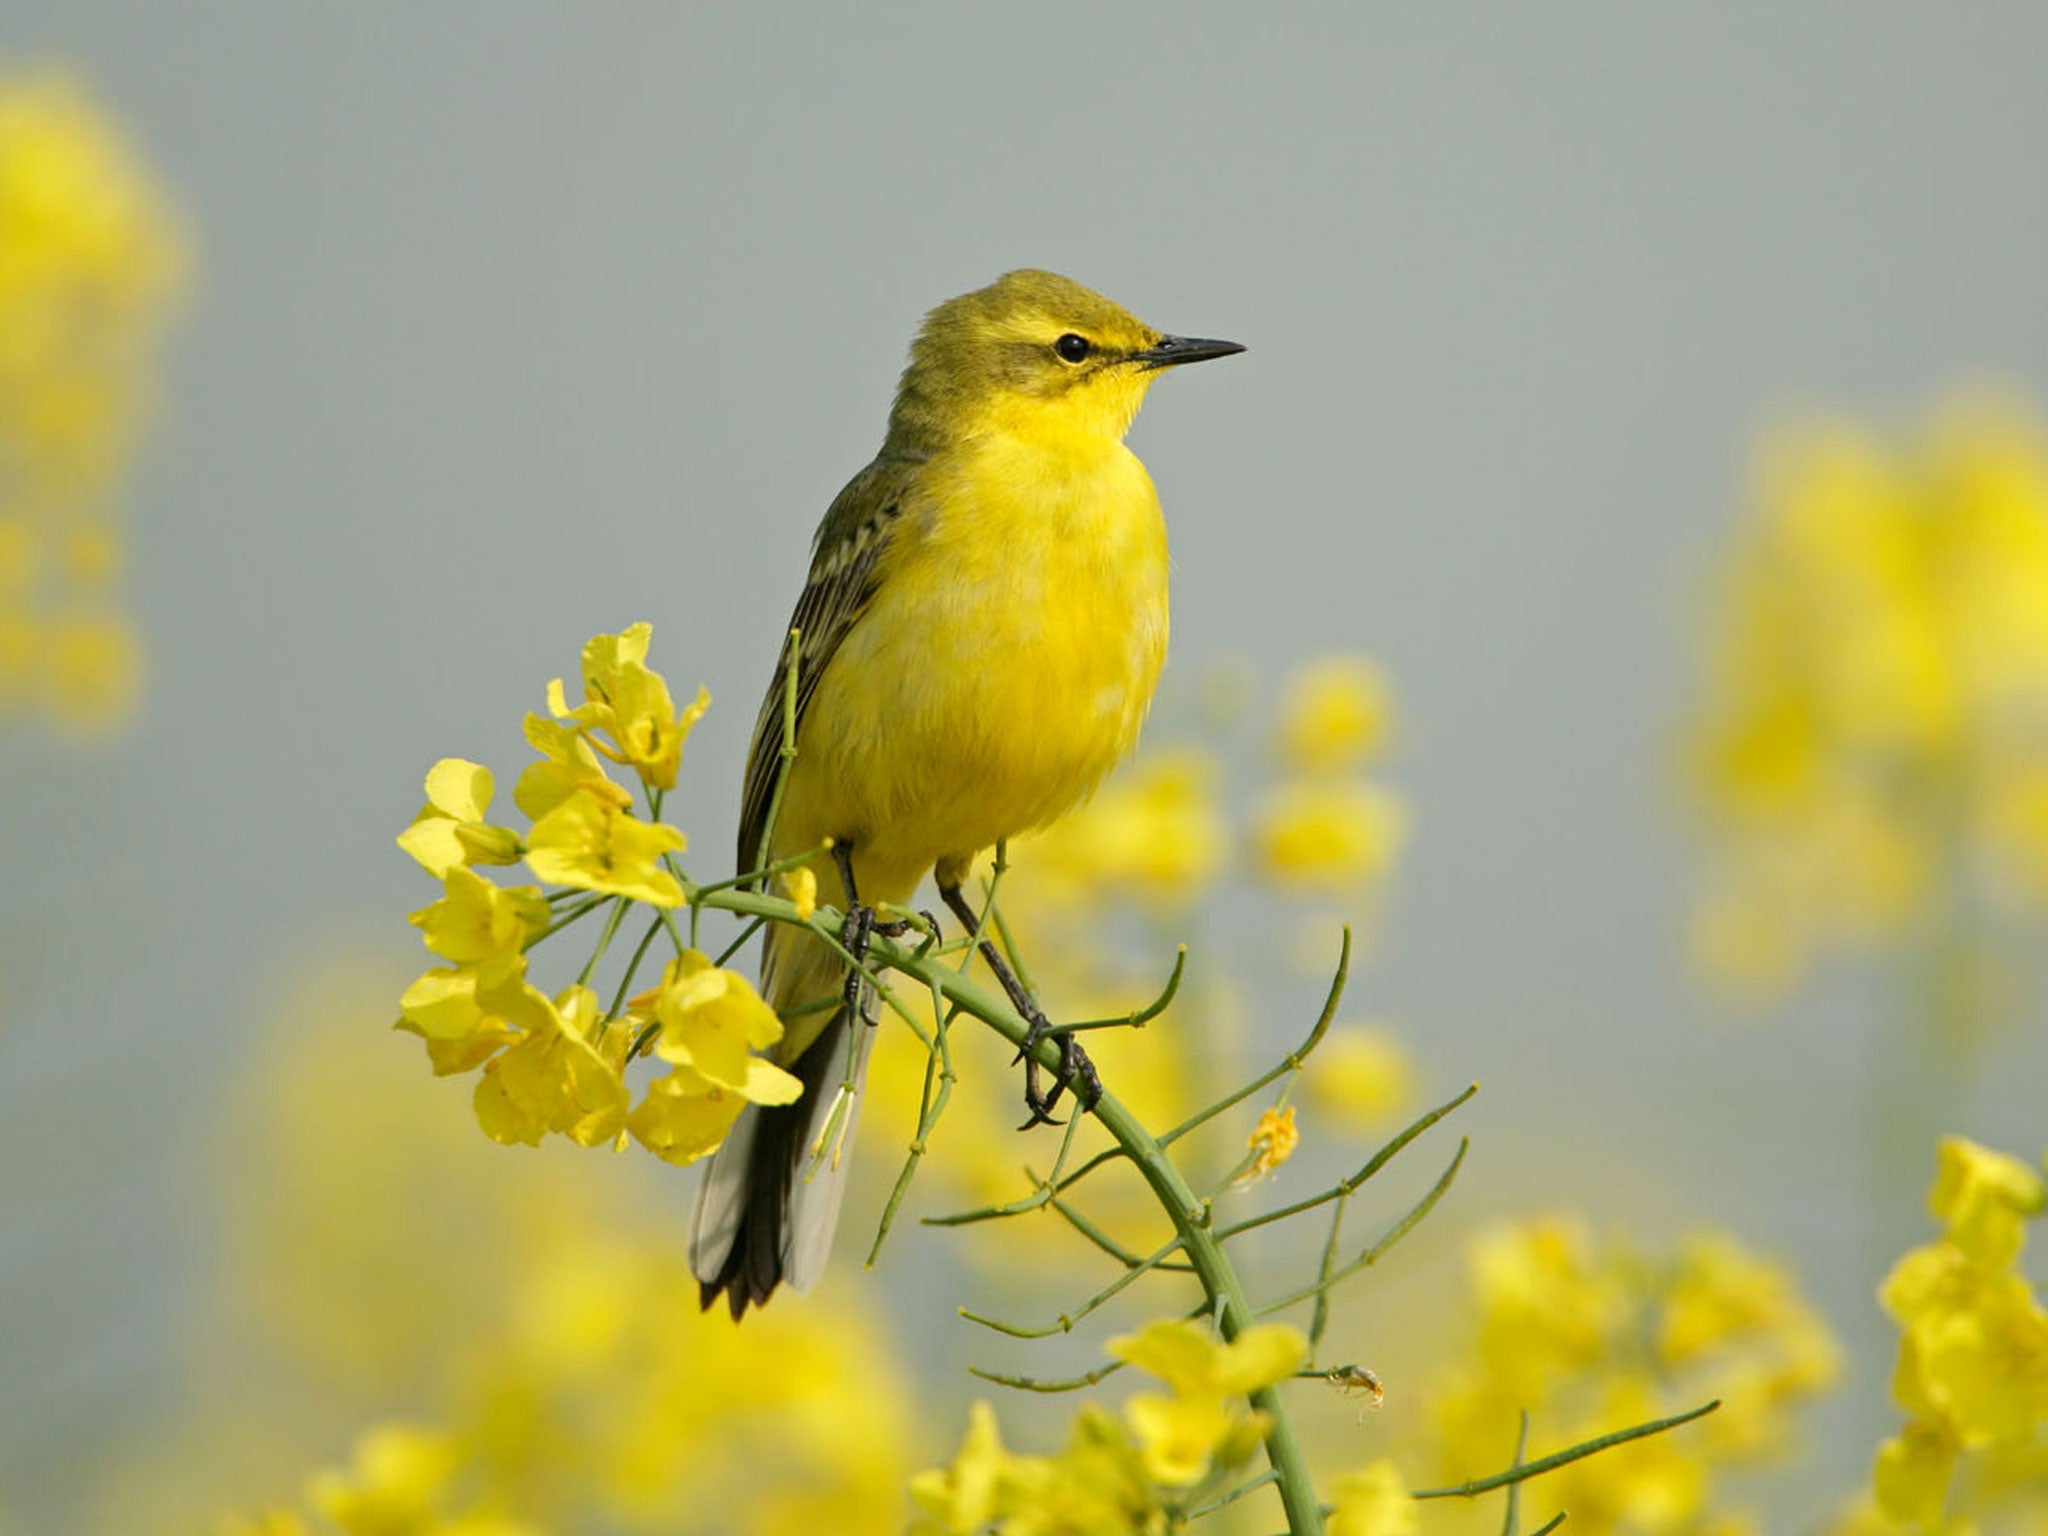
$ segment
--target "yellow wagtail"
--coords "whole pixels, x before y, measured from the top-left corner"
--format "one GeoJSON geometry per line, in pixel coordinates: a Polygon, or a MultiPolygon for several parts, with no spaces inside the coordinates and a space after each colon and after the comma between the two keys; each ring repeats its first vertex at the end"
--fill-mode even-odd
{"type": "MultiPolygon", "coordinates": [[[[1151,383],[1164,368],[1243,351],[1236,343],[1164,335],[1085,286],[1046,271],[1021,270],[934,308],[911,347],[880,452],[836,497],[816,532],[810,575],[791,619],[801,654],[787,646],[756,726],[745,781],[737,866],[746,871],[832,843],[814,862],[821,896],[846,911],[846,949],[863,954],[876,904],[906,902],[934,866],[941,897],[972,933],[978,920],[960,885],[980,851],[1053,820],[1086,797],[1133,746],[1163,663],[1168,639],[1168,550],[1157,494],[1145,467],[1122,442],[1151,383]],[[796,744],[771,829],[769,812],[782,766],[786,669],[796,665],[796,744]]],[[[748,1108],[712,1161],[700,1192],[689,1252],[706,1307],[723,1292],[736,1319],[784,1280],[803,1291],[824,1269],[846,1176],[838,1152],[850,1135],[868,1038],[867,1002],[839,953],[801,930],[771,925],[764,948],[762,993],[787,1024],[774,1056],[806,1085],[796,1104],[748,1108]],[[835,1151],[802,1166],[830,1122],[835,1151]]],[[[1045,1119],[1063,1084],[1093,1091],[1093,1073],[1072,1036],[1063,1036],[1060,1081],[1044,1094],[1031,1068],[1026,1093],[1033,1121],[1045,1119]]],[[[991,944],[982,953],[1035,1032],[1048,1026],[991,944]]]]}

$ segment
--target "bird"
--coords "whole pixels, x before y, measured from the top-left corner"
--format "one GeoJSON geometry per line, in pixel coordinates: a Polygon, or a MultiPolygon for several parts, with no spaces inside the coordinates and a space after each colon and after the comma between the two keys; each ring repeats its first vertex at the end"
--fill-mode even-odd
{"type": "MultiPolygon", "coordinates": [[[[1167,654],[1169,558],[1165,526],[1152,477],[1123,440],[1151,386],[1165,370],[1246,350],[1233,342],[1162,333],[1087,286],[1049,271],[1022,268],[931,309],[911,345],[878,454],[837,495],[816,530],[809,570],[753,735],[744,781],[736,869],[756,872],[811,853],[819,897],[845,913],[844,949],[862,954],[878,907],[907,903],[930,872],[946,905],[974,935],[978,916],[960,888],[979,853],[1051,822],[1083,801],[1135,745],[1167,654]],[[794,757],[783,756],[790,668],[794,668],[794,757]]],[[[770,923],[763,946],[760,992],[786,1029],[769,1054],[804,1084],[793,1104],[748,1107],[709,1163],[693,1217],[688,1257],[707,1310],[722,1294],[736,1320],[786,1282],[802,1293],[823,1273],[844,1189],[846,1162],[874,1013],[844,955],[810,932],[770,923]]],[[[1026,1094],[1033,1121],[1043,1121],[1062,1088],[1100,1092],[1078,1043],[1064,1035],[1059,1081],[1043,1095],[1032,1067],[1026,1094]]],[[[991,944],[981,952],[1035,1033],[1046,1020],[991,944]]]]}

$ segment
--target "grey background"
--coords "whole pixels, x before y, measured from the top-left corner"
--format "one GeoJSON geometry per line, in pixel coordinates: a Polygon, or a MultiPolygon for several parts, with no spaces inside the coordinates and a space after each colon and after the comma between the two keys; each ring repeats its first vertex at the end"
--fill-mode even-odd
{"type": "MultiPolygon", "coordinates": [[[[616,8],[13,4],[0,26],[9,59],[74,65],[133,131],[192,219],[201,274],[133,505],[133,596],[153,654],[145,718],[111,758],[79,764],[9,745],[9,1019],[0,1046],[0,1483],[19,1507],[58,1509],[79,1448],[163,1391],[169,1323],[200,1276],[192,1173],[221,1081],[258,1028],[262,979],[342,942],[409,956],[418,878],[389,846],[431,758],[456,751],[516,763],[516,720],[589,633],[651,617],[663,666],[720,701],[695,741],[675,815],[708,850],[728,841],[744,734],[819,510],[874,447],[906,339],[926,306],[1017,264],[1069,271],[1166,328],[1243,339],[1250,354],[1164,383],[1133,433],[1167,504],[1176,555],[1174,679],[1242,654],[1266,672],[1327,649],[1368,649],[1391,666],[1403,698],[1401,781],[1419,819],[1365,1003],[1405,1023],[1438,1082],[1484,1078],[1468,1211],[1560,1200],[1658,1232],[1713,1218],[1795,1258],[1842,1329],[1881,1350],[1873,1251],[1857,1230],[1858,1092],[1877,985],[1843,969],[1767,1029],[1709,1028],[1680,943],[1692,874],[1668,773],[1690,670],[1695,589],[1739,502],[1753,432],[1787,401],[1837,401],[1901,424],[1982,368],[2039,389],[2048,370],[2048,121],[2042,12],[2027,6],[1428,7],[616,8]]],[[[1956,1126],[2025,1153],[2041,1145],[2039,1011],[1956,1126]]],[[[1879,1365],[1850,1381],[1801,1511],[1826,1503],[1888,1420],[1879,1365]]]]}

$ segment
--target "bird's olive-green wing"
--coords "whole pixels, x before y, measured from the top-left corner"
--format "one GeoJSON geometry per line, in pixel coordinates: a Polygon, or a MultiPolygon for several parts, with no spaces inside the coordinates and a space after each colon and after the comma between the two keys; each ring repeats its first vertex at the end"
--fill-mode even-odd
{"type": "Polygon", "coordinates": [[[815,537],[810,574],[784,634],[781,652],[757,722],[746,769],[735,869],[754,870],[764,862],[763,837],[781,763],[787,673],[792,659],[788,631],[801,632],[796,691],[796,740],[801,751],[803,721],[818,684],[848,632],[860,620],[873,594],[878,560],[889,543],[914,486],[922,460],[879,456],[847,484],[827,511],[815,537]]]}

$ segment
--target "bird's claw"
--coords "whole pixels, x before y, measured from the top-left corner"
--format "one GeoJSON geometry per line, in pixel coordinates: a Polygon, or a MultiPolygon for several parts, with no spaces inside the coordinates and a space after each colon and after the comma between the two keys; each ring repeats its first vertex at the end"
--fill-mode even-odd
{"type": "Polygon", "coordinates": [[[1059,1125],[1064,1123],[1050,1113],[1064,1093],[1071,1089],[1083,1109],[1091,1108],[1100,1097],[1103,1089],[1096,1068],[1080,1042],[1070,1033],[1055,1032],[1043,1015],[1032,1011],[1031,1026],[1017,1058],[1026,1064],[1026,1102],[1029,1118],[1018,1128],[1023,1131],[1038,1125],[1059,1125]],[[1047,1035],[1058,1033],[1061,1060],[1049,1093],[1041,1087],[1035,1049],[1047,1035]]]}

